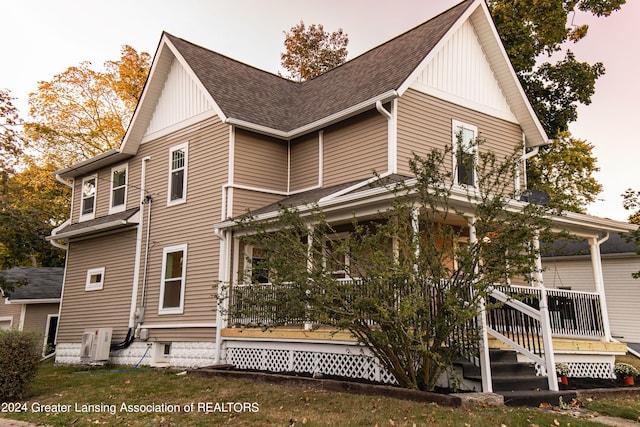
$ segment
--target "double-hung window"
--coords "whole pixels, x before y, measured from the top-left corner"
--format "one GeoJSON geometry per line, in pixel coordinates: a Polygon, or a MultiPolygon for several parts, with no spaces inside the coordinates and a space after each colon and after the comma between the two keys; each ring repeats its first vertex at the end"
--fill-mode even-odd
{"type": "Polygon", "coordinates": [[[159,314],[182,314],[184,302],[186,267],[187,244],[163,248],[163,259],[161,285],[159,307],[159,314]]]}
{"type": "Polygon", "coordinates": [[[186,202],[187,178],[188,152],[188,144],[184,143],[170,148],[169,157],[168,197],[167,204],[172,205],[186,202]]]}
{"type": "Polygon", "coordinates": [[[471,186],[475,186],[476,182],[477,146],[476,140],[478,131],[476,126],[471,125],[454,120],[452,121],[453,137],[453,156],[454,178],[456,183],[471,186]]]}
{"type": "Polygon", "coordinates": [[[125,210],[126,204],[127,176],[127,165],[121,165],[111,169],[111,190],[110,213],[116,213],[125,210]]]}
{"type": "Polygon", "coordinates": [[[80,219],[81,221],[95,218],[95,211],[97,187],[97,175],[87,177],[82,180],[81,195],[80,219]]]}

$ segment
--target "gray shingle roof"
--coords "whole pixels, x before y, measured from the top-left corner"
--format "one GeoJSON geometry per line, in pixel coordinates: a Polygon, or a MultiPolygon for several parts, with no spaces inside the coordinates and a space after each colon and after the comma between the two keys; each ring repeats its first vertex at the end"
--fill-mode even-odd
{"type": "Polygon", "coordinates": [[[105,231],[109,229],[117,228],[127,226],[135,222],[128,221],[140,210],[136,207],[114,214],[104,216],[81,222],[72,223],[57,231],[53,238],[64,238],[69,236],[73,236],[91,232],[93,230],[105,231]]]}
{"type": "Polygon", "coordinates": [[[27,281],[25,285],[16,288],[10,295],[10,300],[26,300],[49,299],[59,299],[61,295],[64,269],[57,267],[14,267],[9,270],[0,271],[0,277],[9,282],[27,281]]]}
{"type": "MultiPolygon", "coordinates": [[[[550,246],[543,247],[543,257],[562,256],[590,255],[588,241],[584,240],[557,240],[550,246]]],[[[626,236],[622,236],[617,233],[610,233],[608,240],[601,244],[600,251],[601,255],[608,254],[622,254],[635,253],[636,249],[635,245],[626,241],[626,236]]]]}
{"type": "Polygon", "coordinates": [[[391,40],[314,79],[301,83],[293,82],[242,63],[169,34],[165,33],[227,117],[287,132],[309,124],[391,91],[397,90],[424,59],[471,4],[474,0],[466,0],[426,22],[391,40]]]}

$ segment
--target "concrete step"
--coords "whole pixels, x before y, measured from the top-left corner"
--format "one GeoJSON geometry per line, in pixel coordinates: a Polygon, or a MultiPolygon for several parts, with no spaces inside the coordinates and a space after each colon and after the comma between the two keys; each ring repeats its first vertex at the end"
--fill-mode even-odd
{"type": "Polygon", "coordinates": [[[524,406],[537,407],[544,402],[556,406],[560,405],[562,399],[562,403],[568,403],[578,396],[575,391],[561,391],[557,392],[546,390],[535,391],[529,390],[519,390],[517,391],[495,391],[495,393],[503,396],[505,405],[514,406],[524,406]]]}

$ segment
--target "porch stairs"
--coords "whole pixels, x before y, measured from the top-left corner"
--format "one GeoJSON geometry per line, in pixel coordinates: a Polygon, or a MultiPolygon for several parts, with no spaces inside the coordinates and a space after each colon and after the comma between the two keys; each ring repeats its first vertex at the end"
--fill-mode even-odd
{"type": "MultiPolygon", "coordinates": [[[[550,391],[547,378],[543,376],[537,376],[534,364],[530,363],[519,362],[515,351],[499,349],[490,349],[490,355],[493,392],[504,396],[504,404],[512,406],[538,406],[542,403],[547,403],[559,406],[561,397],[563,402],[567,403],[577,396],[574,391],[550,391]]],[[[482,388],[482,380],[480,368],[467,361],[460,361],[456,364],[462,368],[463,381],[468,384],[473,384],[474,388],[478,390],[482,388]]]]}

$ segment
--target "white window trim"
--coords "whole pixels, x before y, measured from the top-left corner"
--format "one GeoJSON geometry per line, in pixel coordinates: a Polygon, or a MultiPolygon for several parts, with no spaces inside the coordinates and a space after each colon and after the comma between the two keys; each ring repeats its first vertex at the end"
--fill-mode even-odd
{"type": "MultiPolygon", "coordinates": [[[[452,167],[454,184],[459,185],[469,185],[467,184],[460,184],[458,181],[458,164],[457,160],[458,140],[457,129],[460,127],[473,131],[474,135],[474,142],[478,137],[478,130],[477,126],[453,119],[452,120],[452,167]]],[[[474,172],[474,182],[470,185],[474,187],[477,183],[477,172],[478,150],[477,145],[474,145],[474,165],[476,166],[474,172]]]]}
{"type": "MultiPolygon", "coordinates": [[[[327,269],[326,246],[327,242],[332,241],[338,241],[343,240],[347,238],[349,234],[348,232],[339,232],[325,237],[323,244],[323,250],[322,259],[323,267],[328,273],[327,269]]],[[[328,272],[331,274],[344,274],[344,279],[337,279],[340,280],[353,280],[354,278],[350,276],[346,270],[337,270],[328,272]]],[[[345,256],[345,265],[350,267],[350,259],[348,254],[344,254],[345,256]]]]}
{"type": "MultiPolygon", "coordinates": [[[[244,271],[245,269],[245,277],[244,282],[253,284],[252,280],[253,278],[253,251],[255,247],[251,245],[246,245],[244,249],[245,255],[244,262],[245,266],[244,271]]],[[[261,285],[270,285],[271,283],[269,276],[268,281],[258,283],[261,285]]]]}
{"type": "Polygon", "coordinates": [[[105,276],[105,267],[101,267],[97,268],[88,269],[87,271],[85,287],[85,291],[89,291],[102,290],[104,286],[105,276]],[[102,281],[95,283],[91,283],[91,277],[98,274],[102,275],[101,276],[102,281]]]}
{"type": "Polygon", "coordinates": [[[80,191],[79,221],[84,221],[94,219],[96,210],[97,203],[98,183],[98,178],[97,174],[95,175],[87,176],[82,179],[80,191]],[[83,190],[86,181],[90,180],[95,179],[95,187],[94,198],[93,211],[87,214],[83,214],[84,191],[83,190]]]}
{"type": "MultiPolygon", "coordinates": [[[[47,317],[45,331],[43,339],[43,349],[42,354],[44,358],[47,348],[47,342],[51,324],[51,319],[55,317],[56,318],[58,319],[58,325],[59,323],[59,314],[48,314],[47,317]]],[[[57,331],[58,333],[57,327],[54,336],[54,344],[58,343],[57,342],[57,331]]]]}
{"type": "MultiPolygon", "coordinates": [[[[9,322],[9,328],[7,329],[11,329],[13,326],[13,320],[14,320],[13,316],[0,316],[0,322],[9,322]]],[[[1,328],[0,330],[2,330],[1,328]]]]}
{"type": "Polygon", "coordinates": [[[162,268],[160,289],[158,309],[158,314],[183,314],[184,310],[184,299],[186,284],[187,251],[188,244],[177,245],[163,248],[162,268]],[[182,282],[180,294],[180,303],[179,307],[164,308],[163,303],[165,286],[166,266],[167,254],[169,253],[183,251],[182,277],[181,278],[182,282]]]}
{"type": "Polygon", "coordinates": [[[167,206],[172,206],[180,204],[186,203],[187,195],[188,162],[189,164],[188,157],[188,142],[184,143],[170,147],[168,156],[167,193],[167,206]],[[183,197],[179,199],[171,200],[171,185],[172,163],[172,153],[178,150],[184,150],[185,156],[184,163],[183,191],[183,197]]]}
{"type": "Polygon", "coordinates": [[[128,171],[128,164],[123,164],[115,167],[111,168],[110,177],[110,193],[109,210],[109,214],[117,213],[126,210],[128,191],[128,178],[129,180],[128,171]],[[124,200],[123,204],[113,207],[114,186],[113,175],[115,171],[119,171],[124,169],[125,176],[125,180],[124,187],[125,191],[124,200]]]}

